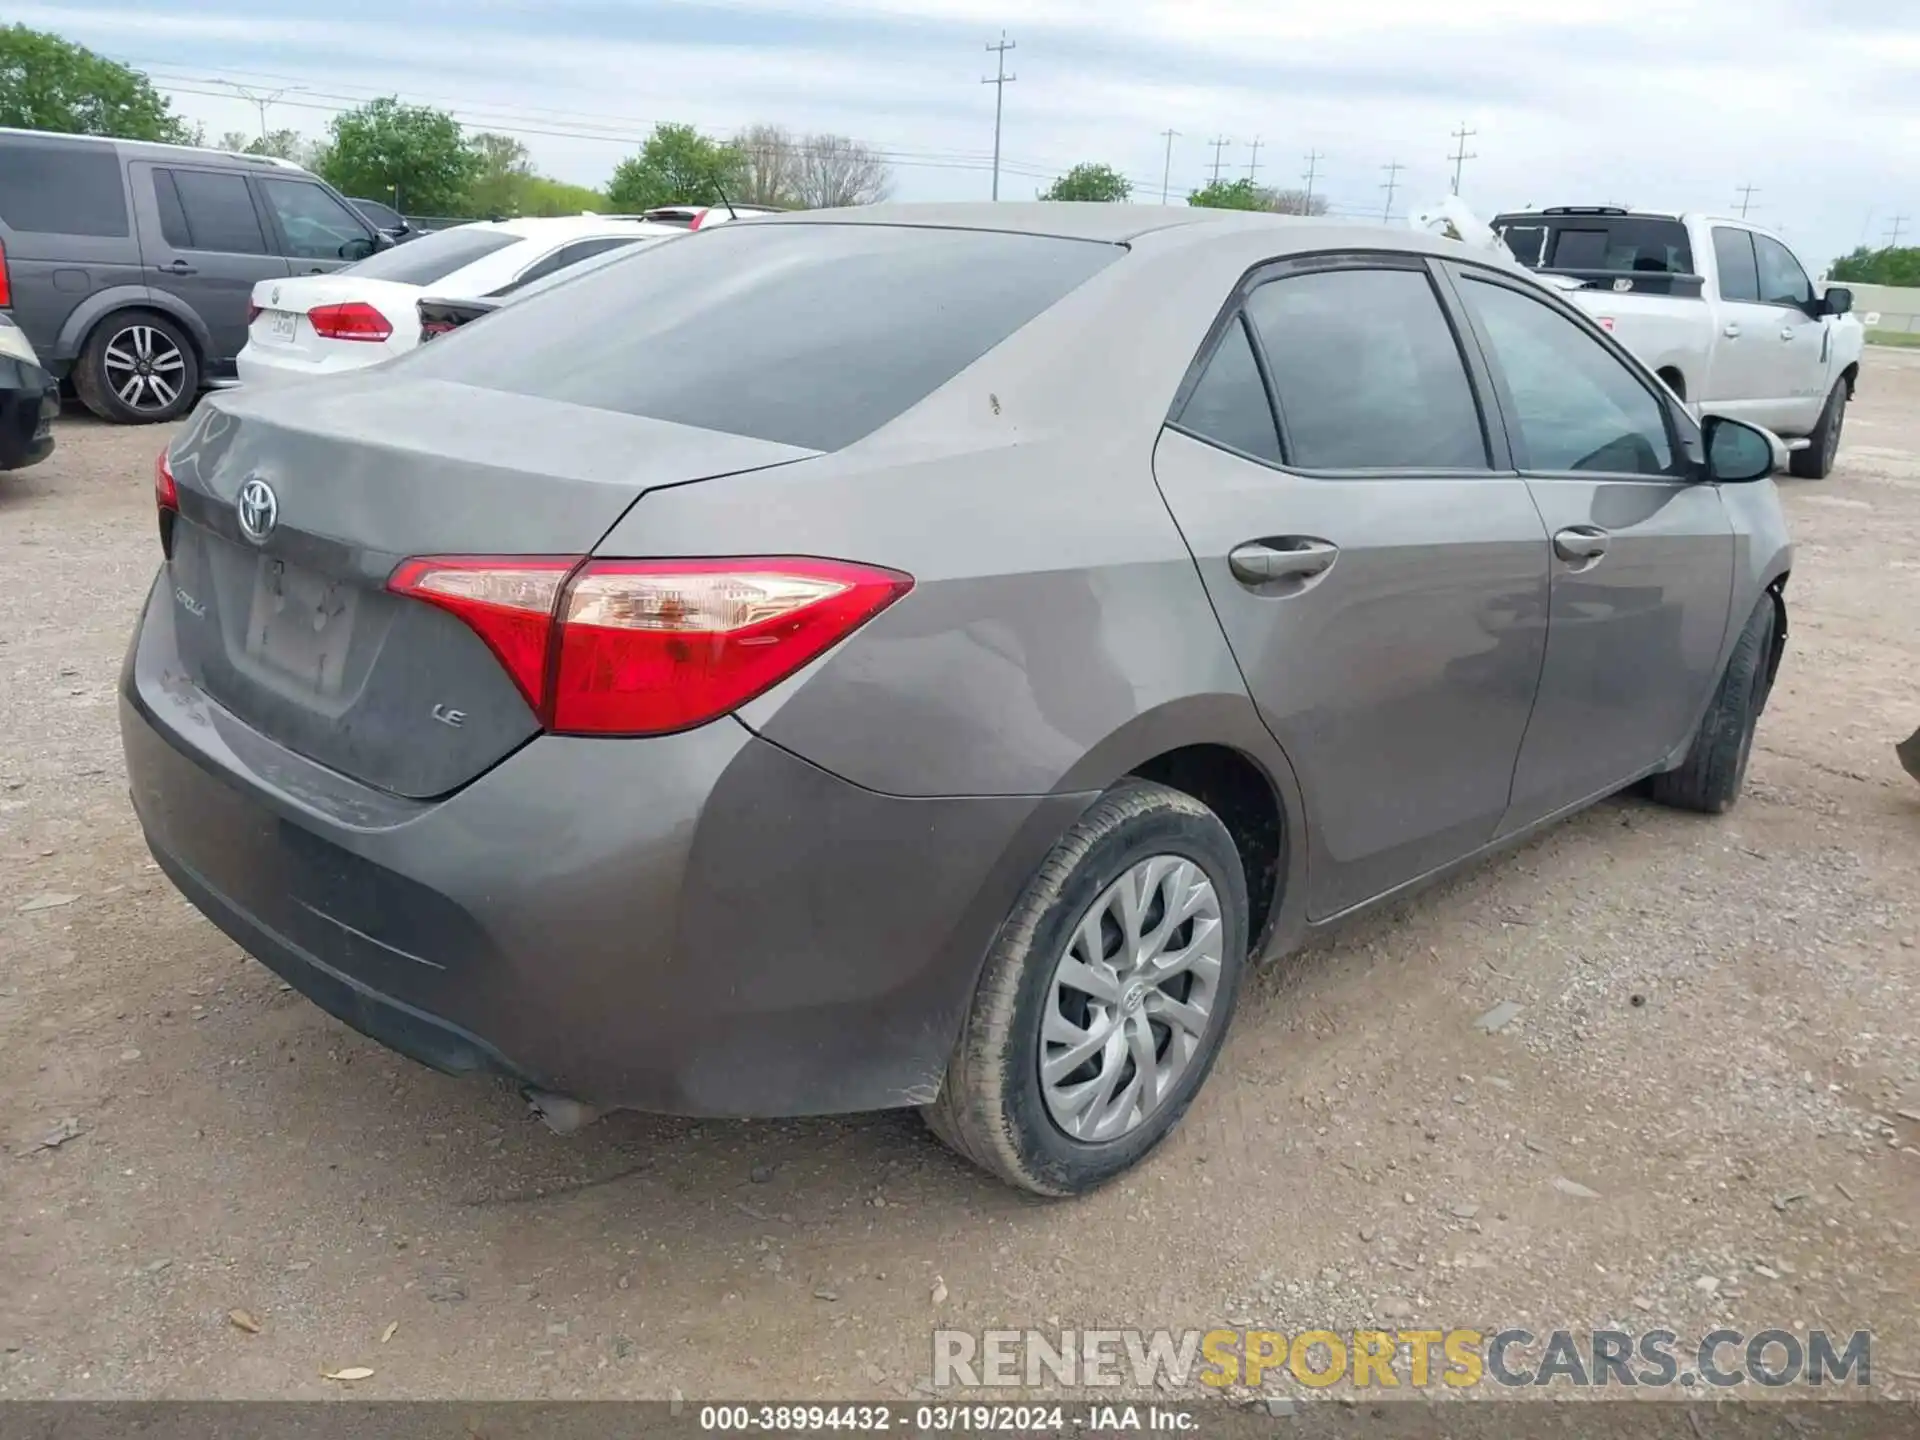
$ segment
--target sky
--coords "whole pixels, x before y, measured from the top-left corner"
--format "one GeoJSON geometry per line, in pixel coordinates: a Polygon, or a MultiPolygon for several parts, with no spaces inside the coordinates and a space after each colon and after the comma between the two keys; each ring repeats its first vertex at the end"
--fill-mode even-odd
{"type": "Polygon", "coordinates": [[[211,134],[259,128],[259,112],[232,87],[281,96],[267,111],[270,125],[320,135],[336,110],[385,93],[450,109],[469,127],[517,134],[546,174],[597,186],[658,120],[688,122],[719,136],[760,121],[854,136],[891,158],[898,200],[988,199],[995,99],[988,43],[1008,35],[1001,198],[1024,199],[1076,161],[1106,162],[1133,179],[1135,200],[1158,202],[1164,179],[1175,204],[1214,173],[1300,188],[1307,170],[1340,214],[1381,216],[1393,163],[1395,220],[1448,192],[1457,129],[1469,129],[1460,193],[1481,216],[1529,205],[1613,203],[1733,214],[1747,185],[1752,218],[1784,232],[1815,270],[1861,243],[1886,244],[1896,216],[1920,242],[1920,0],[1138,0],[274,0],[32,0],[8,5],[8,19],[54,31],[148,72],[181,113],[211,134]]]}

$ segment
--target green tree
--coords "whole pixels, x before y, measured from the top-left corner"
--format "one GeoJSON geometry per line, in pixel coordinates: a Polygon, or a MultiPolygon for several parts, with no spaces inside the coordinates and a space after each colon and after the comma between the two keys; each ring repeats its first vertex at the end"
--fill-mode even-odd
{"type": "Polygon", "coordinates": [[[248,135],[239,131],[224,132],[217,143],[217,148],[241,153],[285,159],[309,169],[314,169],[325,154],[325,146],[293,130],[283,129],[270,132],[264,137],[248,135]]]}
{"type": "Polygon", "coordinates": [[[607,188],[608,201],[617,212],[638,213],[664,204],[717,204],[723,191],[730,199],[744,178],[745,156],[734,143],[709,140],[690,125],[660,123],[636,156],[629,157],[618,164],[607,188]]]}
{"type": "Polygon", "coordinates": [[[336,116],[331,123],[331,145],[322,163],[322,176],[345,194],[384,201],[407,213],[439,215],[457,214],[467,203],[469,188],[480,168],[481,158],[468,146],[457,122],[446,112],[427,107],[402,105],[396,97],[384,97],[336,116]]]}
{"type": "Polygon", "coordinates": [[[469,137],[468,145],[476,158],[476,171],[468,189],[465,214],[508,216],[526,214],[526,183],[534,177],[531,158],[524,144],[511,136],[490,132],[481,132],[469,137]]]}
{"type": "Polygon", "coordinates": [[[175,143],[195,143],[198,131],[181,120],[143,74],[51,34],[17,24],[0,29],[0,126],[175,143]]]}
{"type": "Polygon", "coordinates": [[[1045,189],[1039,192],[1037,198],[1043,201],[1065,201],[1119,203],[1127,201],[1131,193],[1131,183],[1115,169],[1103,164],[1083,163],[1075,166],[1045,189]]]}
{"type": "Polygon", "coordinates": [[[575,215],[587,212],[604,213],[611,208],[606,197],[598,191],[536,174],[525,178],[520,187],[520,214],[530,216],[552,216],[575,215]]]}
{"type": "Polygon", "coordinates": [[[1189,194],[1188,205],[1197,207],[1232,210],[1263,211],[1270,209],[1270,196],[1251,179],[1243,178],[1231,181],[1216,181],[1189,194]]]}
{"type": "Polygon", "coordinates": [[[1876,251],[1862,247],[1834,263],[1829,274],[1832,281],[1850,284],[1872,284],[1909,287],[1920,287],[1920,247],[1885,248],[1876,251]]]}

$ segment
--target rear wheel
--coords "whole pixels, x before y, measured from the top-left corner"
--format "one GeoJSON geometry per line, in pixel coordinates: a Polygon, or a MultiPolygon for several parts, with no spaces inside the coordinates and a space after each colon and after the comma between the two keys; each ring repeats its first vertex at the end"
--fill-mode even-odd
{"type": "Polygon", "coordinates": [[[1723,813],[1734,806],[1742,788],[1756,727],[1770,688],[1768,669],[1776,620],[1773,596],[1764,596],[1745,626],[1684,763],[1674,771],[1652,777],[1647,786],[1650,797],[1663,804],[1706,813],[1723,813]]]}
{"type": "Polygon", "coordinates": [[[175,419],[193,405],[199,386],[199,363],[191,342],[173,322],[150,312],[128,311],[109,316],[95,327],[75,367],[73,377],[76,394],[91,411],[102,419],[121,424],[155,423],[175,419]]]}
{"type": "Polygon", "coordinates": [[[1844,377],[1836,383],[1826,402],[1817,425],[1806,448],[1790,454],[1790,472],[1797,477],[1808,479],[1825,479],[1830,475],[1836,463],[1848,399],[1848,386],[1844,377]]]}
{"type": "Polygon", "coordinates": [[[937,1102],[924,1112],[935,1133],[959,1153],[1015,1186],[1052,1197],[1085,1193],[1133,1166],[1173,1130],[1210,1071],[1225,1035],[1244,965],[1248,910],[1243,868],[1232,839],[1214,813],[1189,794],[1134,780],[1102,796],[1052,851],[1003,926],[985,967],[937,1102]]]}

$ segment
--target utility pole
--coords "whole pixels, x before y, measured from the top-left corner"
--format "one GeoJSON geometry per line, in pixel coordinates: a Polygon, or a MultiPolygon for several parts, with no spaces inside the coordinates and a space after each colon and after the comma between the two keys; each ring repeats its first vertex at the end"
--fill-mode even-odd
{"type": "Polygon", "coordinates": [[[1451,132],[1452,138],[1458,141],[1458,150],[1448,157],[1455,165],[1451,192],[1457,196],[1460,192],[1460,186],[1465,161],[1479,158],[1476,153],[1466,152],[1466,141],[1477,136],[1478,132],[1471,129],[1464,122],[1459,131],[1451,132]]]}
{"type": "Polygon", "coordinates": [[[1739,212],[1742,220],[1748,217],[1752,194],[1760,193],[1760,188],[1750,184],[1737,187],[1737,192],[1741,196],[1739,212]]]}
{"type": "Polygon", "coordinates": [[[1386,198],[1383,210],[1383,223],[1391,222],[1393,202],[1397,187],[1397,174],[1407,167],[1398,162],[1392,162],[1380,168],[1388,175],[1388,180],[1380,187],[1386,191],[1386,198]]]}
{"type": "Polygon", "coordinates": [[[1170,185],[1171,158],[1174,138],[1180,133],[1171,128],[1163,133],[1167,142],[1166,149],[1165,165],[1163,172],[1162,204],[1167,205],[1169,197],[1170,185]]]}
{"type": "Polygon", "coordinates": [[[268,136],[267,112],[270,106],[288,94],[304,90],[306,87],[299,85],[288,86],[268,92],[257,92],[232,80],[217,79],[207,82],[225,86],[256,107],[259,118],[260,136],[263,142],[268,136]]]}
{"type": "Polygon", "coordinates": [[[982,83],[996,85],[996,102],[992,186],[992,199],[997,202],[1000,173],[1004,86],[1016,80],[1017,76],[1007,73],[1005,66],[1005,54],[1018,46],[1011,42],[1003,29],[1001,41],[985,47],[988,52],[997,55],[997,73],[995,77],[983,78],[982,83]]]}
{"type": "Polygon", "coordinates": [[[1302,177],[1305,183],[1303,214],[1309,215],[1313,214],[1312,204],[1319,160],[1325,159],[1323,152],[1309,151],[1305,158],[1308,166],[1302,177]]]}
{"type": "Polygon", "coordinates": [[[1261,138],[1257,135],[1250,145],[1251,153],[1247,178],[1251,181],[1255,179],[1259,163],[1258,154],[1262,144],[1261,138]]]}
{"type": "Polygon", "coordinates": [[[1233,142],[1227,137],[1219,137],[1209,143],[1214,147],[1216,153],[1213,164],[1212,183],[1218,185],[1223,162],[1222,157],[1225,148],[1233,142]]]}
{"type": "Polygon", "coordinates": [[[1907,224],[1911,220],[1911,216],[1902,214],[1892,217],[1888,240],[1887,249],[1899,249],[1900,238],[1907,224]]]}

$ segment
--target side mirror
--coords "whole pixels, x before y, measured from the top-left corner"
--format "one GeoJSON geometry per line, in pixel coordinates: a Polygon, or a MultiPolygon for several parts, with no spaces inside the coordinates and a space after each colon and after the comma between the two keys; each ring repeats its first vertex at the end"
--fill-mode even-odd
{"type": "Polygon", "coordinates": [[[375,239],[363,236],[352,238],[342,243],[338,248],[338,252],[343,261],[356,262],[367,258],[381,247],[375,239]]]}
{"type": "Polygon", "coordinates": [[[1744,422],[1721,416],[1708,416],[1702,426],[1707,459],[1707,479],[1713,483],[1746,483],[1765,479],[1787,463],[1785,445],[1770,432],[1744,422]]]}
{"type": "Polygon", "coordinates": [[[1829,287],[1825,292],[1822,313],[1826,315],[1841,316],[1852,312],[1854,304],[1854,297],[1851,289],[1840,287],[1829,287]]]}

